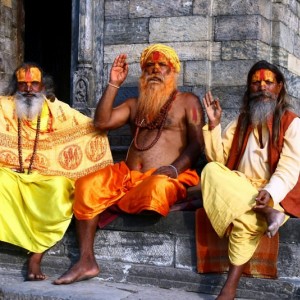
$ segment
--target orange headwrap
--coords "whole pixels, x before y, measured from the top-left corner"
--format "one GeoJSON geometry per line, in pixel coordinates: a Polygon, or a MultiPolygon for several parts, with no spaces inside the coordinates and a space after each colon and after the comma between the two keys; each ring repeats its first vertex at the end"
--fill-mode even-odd
{"type": "Polygon", "coordinates": [[[141,56],[140,61],[140,65],[142,70],[144,69],[144,65],[148,58],[152,53],[156,51],[161,53],[165,55],[165,56],[170,62],[174,68],[175,72],[179,73],[180,71],[180,63],[179,58],[177,54],[174,49],[168,46],[161,44],[153,44],[144,49],[141,56]]]}

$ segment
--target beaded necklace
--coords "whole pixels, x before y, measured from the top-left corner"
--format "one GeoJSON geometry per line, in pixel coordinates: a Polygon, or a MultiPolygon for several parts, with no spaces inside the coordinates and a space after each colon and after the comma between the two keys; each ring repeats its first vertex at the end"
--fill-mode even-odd
{"type": "Polygon", "coordinates": [[[136,129],[134,139],[134,144],[137,150],[141,151],[145,151],[150,149],[151,148],[156,144],[160,137],[166,121],[168,113],[171,107],[172,102],[174,101],[176,97],[177,91],[175,90],[171,95],[170,97],[162,107],[158,115],[155,119],[148,123],[146,123],[144,117],[143,119],[139,116],[137,115],[135,119],[135,123],[136,129]],[[138,141],[137,141],[140,128],[146,128],[150,130],[158,129],[156,137],[153,140],[148,146],[144,146],[144,147],[138,145],[138,141]]]}
{"type": "MultiPolygon", "coordinates": [[[[18,172],[23,173],[24,173],[23,159],[22,146],[22,123],[19,117],[18,119],[18,150],[19,162],[20,168],[18,172]]],[[[32,166],[36,155],[38,140],[39,140],[40,128],[41,115],[39,113],[37,120],[36,136],[35,137],[32,155],[30,159],[30,161],[27,174],[30,174],[31,172],[32,166]]]]}

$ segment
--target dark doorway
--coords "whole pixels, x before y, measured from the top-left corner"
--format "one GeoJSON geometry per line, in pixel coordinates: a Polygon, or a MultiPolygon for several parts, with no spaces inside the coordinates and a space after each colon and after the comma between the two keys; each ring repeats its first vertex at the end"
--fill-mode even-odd
{"type": "Polygon", "coordinates": [[[72,10],[72,0],[53,0],[49,1],[33,0],[24,0],[25,24],[24,47],[24,61],[30,61],[37,62],[44,70],[48,74],[52,75],[56,88],[56,95],[58,99],[70,104],[70,78],[71,56],[71,32],[72,10]]]}

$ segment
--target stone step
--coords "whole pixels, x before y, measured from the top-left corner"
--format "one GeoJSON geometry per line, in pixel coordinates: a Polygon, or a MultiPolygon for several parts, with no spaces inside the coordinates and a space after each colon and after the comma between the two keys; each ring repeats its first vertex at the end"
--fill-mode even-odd
{"type": "MultiPolygon", "coordinates": [[[[167,289],[174,288],[186,291],[216,295],[220,290],[226,278],[226,274],[197,274],[196,269],[195,230],[195,211],[173,211],[165,218],[152,215],[121,215],[104,229],[97,231],[95,242],[95,254],[101,270],[98,278],[107,281],[137,284],[148,284],[167,289]]],[[[300,299],[300,219],[290,219],[280,230],[280,239],[278,263],[278,280],[243,277],[240,282],[237,296],[246,299],[300,299]]],[[[71,224],[63,240],[48,251],[43,260],[42,268],[46,274],[55,278],[67,270],[78,257],[78,249],[75,237],[74,224],[71,224]]],[[[25,250],[0,242],[0,268],[8,270],[18,270],[24,276],[27,255],[25,250]]]]}

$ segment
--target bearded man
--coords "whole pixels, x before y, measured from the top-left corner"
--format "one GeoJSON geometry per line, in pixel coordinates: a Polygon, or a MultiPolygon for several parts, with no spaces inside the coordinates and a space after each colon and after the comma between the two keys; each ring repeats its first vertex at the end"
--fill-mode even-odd
{"type": "Polygon", "coordinates": [[[0,137],[1,141],[0,150],[0,229],[0,241],[12,244],[24,248],[30,252],[28,261],[27,280],[42,280],[46,278],[40,267],[43,254],[62,238],[70,223],[73,213],[72,209],[74,193],[74,183],[75,179],[112,163],[112,158],[106,134],[94,129],[92,120],[55,98],[52,78],[43,73],[42,69],[34,63],[23,63],[14,73],[7,92],[8,96],[0,96],[0,137]],[[98,144],[97,148],[93,147],[96,142],[98,144]]]}
{"type": "Polygon", "coordinates": [[[110,80],[106,89],[96,108],[94,123],[97,129],[109,130],[130,124],[134,138],[128,150],[126,161],[115,164],[100,171],[80,179],[76,183],[74,213],[76,218],[80,252],[80,259],[69,271],[53,283],[64,284],[97,276],[99,269],[93,253],[94,237],[98,222],[99,214],[113,205],[123,212],[133,214],[137,214],[144,211],[151,212],[166,216],[175,202],[186,197],[186,187],[196,185],[199,179],[196,171],[192,170],[203,148],[203,137],[201,129],[203,125],[203,110],[199,100],[193,93],[185,93],[177,91],[177,77],[180,70],[180,61],[174,49],[168,46],[160,44],[154,44],[144,49],[140,61],[142,72],[140,79],[140,94],[138,99],[134,98],[128,99],[123,103],[113,109],[113,103],[119,88],[126,78],[128,73],[127,55],[122,54],[115,58],[110,74],[110,80]]]}
{"type": "Polygon", "coordinates": [[[241,113],[238,118],[230,123],[221,135],[221,118],[222,110],[218,99],[214,99],[210,92],[206,94],[203,100],[208,118],[208,124],[203,127],[206,154],[209,162],[201,172],[201,184],[204,208],[217,234],[222,237],[226,234],[229,238],[228,254],[230,263],[228,277],[217,299],[234,299],[237,287],[245,265],[253,255],[261,238],[265,233],[270,237],[274,236],[280,227],[287,219],[289,215],[300,217],[300,186],[299,182],[300,162],[300,121],[297,115],[292,111],[287,99],[284,76],[276,66],[264,61],[258,61],[249,71],[247,82],[247,89],[244,95],[241,113]]]}

